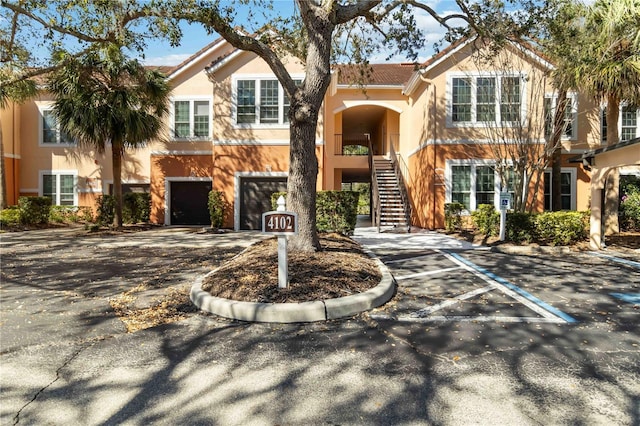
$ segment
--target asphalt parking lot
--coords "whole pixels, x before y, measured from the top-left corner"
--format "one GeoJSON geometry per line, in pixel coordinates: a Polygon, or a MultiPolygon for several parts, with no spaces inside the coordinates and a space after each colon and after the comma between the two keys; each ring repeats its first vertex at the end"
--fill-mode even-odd
{"type": "Polygon", "coordinates": [[[632,425],[640,423],[640,259],[630,255],[603,257],[587,253],[519,254],[490,252],[431,235],[360,237],[384,261],[399,282],[396,296],[385,306],[352,318],[318,323],[281,325],[237,322],[198,312],[174,323],[129,334],[109,306],[108,298],[143,282],[161,288],[185,286],[259,237],[255,234],[200,234],[189,229],[163,229],[124,236],[81,237],[63,230],[0,235],[2,268],[0,318],[0,423],[5,424],[200,424],[204,425],[359,424],[465,425],[470,424],[600,424],[632,425]]]}

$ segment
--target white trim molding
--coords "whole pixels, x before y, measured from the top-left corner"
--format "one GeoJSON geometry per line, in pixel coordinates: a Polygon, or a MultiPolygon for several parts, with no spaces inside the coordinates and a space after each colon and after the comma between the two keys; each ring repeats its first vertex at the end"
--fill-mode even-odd
{"type": "MultiPolygon", "coordinates": [[[[417,147],[412,150],[408,153],[409,157],[416,154],[426,147],[436,145],[440,146],[453,145],[481,145],[504,144],[513,145],[522,143],[522,141],[514,139],[497,141],[489,139],[430,139],[424,141],[417,147]]],[[[544,139],[537,139],[530,142],[538,145],[542,145],[546,143],[544,139]]]]}
{"type": "Polygon", "coordinates": [[[363,100],[352,100],[354,101],[345,100],[343,103],[332,111],[334,115],[343,111],[354,107],[363,106],[377,106],[392,110],[398,113],[402,113],[403,109],[395,105],[383,101],[363,100]]]}
{"type": "Polygon", "coordinates": [[[171,97],[169,103],[169,121],[168,125],[169,133],[169,140],[173,142],[187,142],[210,141],[213,133],[213,95],[180,95],[171,97]],[[177,137],[175,134],[175,102],[189,102],[189,137],[177,137]],[[195,102],[208,102],[208,132],[207,136],[193,136],[195,131],[195,110],[194,106],[195,102]]]}
{"type": "Polygon", "coordinates": [[[191,151],[187,150],[154,150],[149,154],[152,156],[186,156],[209,155],[213,155],[213,150],[195,150],[191,151]]]}
{"type": "Polygon", "coordinates": [[[262,172],[247,171],[243,172],[235,172],[234,177],[234,230],[239,232],[240,228],[240,197],[241,179],[248,177],[288,177],[288,172],[262,172]]]}
{"type": "Polygon", "coordinates": [[[56,199],[51,203],[55,205],[60,205],[60,181],[59,176],[65,175],[69,175],[73,176],[73,204],[71,205],[77,206],[79,201],[78,198],[79,191],[78,190],[78,171],[71,169],[64,170],[63,168],[59,170],[39,170],[38,175],[38,189],[37,191],[39,196],[44,196],[43,177],[46,175],[51,175],[56,176],[56,191],[55,193],[56,199]]]}

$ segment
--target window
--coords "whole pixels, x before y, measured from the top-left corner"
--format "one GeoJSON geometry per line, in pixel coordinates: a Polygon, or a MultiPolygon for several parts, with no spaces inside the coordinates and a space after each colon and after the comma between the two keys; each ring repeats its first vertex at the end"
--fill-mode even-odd
{"type": "Polygon", "coordinates": [[[72,138],[66,133],[61,131],[59,124],[52,109],[43,109],[41,112],[41,144],[52,145],[52,144],[65,145],[71,145],[74,143],[72,138]]]}
{"type": "MultiPolygon", "coordinates": [[[[464,205],[467,211],[475,211],[480,204],[486,204],[493,205],[498,209],[499,198],[501,182],[500,175],[493,160],[447,160],[446,170],[447,180],[447,189],[446,198],[447,202],[458,202],[464,205]]],[[[512,170],[507,170],[507,191],[514,195],[513,191],[515,179],[515,176],[512,170]]]]}
{"type": "MultiPolygon", "coordinates": [[[[577,137],[577,100],[574,94],[569,94],[566,99],[565,114],[563,122],[563,129],[561,137],[563,139],[575,140],[577,137]]],[[[544,101],[545,127],[545,136],[548,140],[552,135],[556,108],[558,105],[558,100],[557,96],[546,95],[544,101]]]]}
{"type": "MultiPolygon", "coordinates": [[[[639,122],[640,108],[636,108],[624,105],[620,107],[619,132],[620,141],[630,140],[636,138],[640,133],[639,122]]],[[[606,107],[601,110],[600,122],[601,138],[601,143],[606,146],[607,143],[607,129],[608,125],[606,117],[607,109],[606,107]]]]}
{"type": "MultiPolygon", "coordinates": [[[[289,117],[290,99],[284,92],[277,79],[269,78],[261,79],[239,79],[235,81],[236,89],[236,124],[241,125],[283,125],[289,122],[289,117]]],[[[302,80],[295,80],[296,84],[300,84],[302,80]]]]}
{"type": "Polygon", "coordinates": [[[454,122],[467,122],[471,121],[471,111],[472,107],[471,92],[471,84],[470,79],[464,78],[453,78],[452,97],[452,118],[454,122]]]}
{"type": "Polygon", "coordinates": [[[52,172],[41,172],[41,180],[42,188],[41,195],[51,199],[53,205],[73,206],[77,204],[76,178],[77,174],[73,172],[50,171],[52,172]]]}
{"type": "Polygon", "coordinates": [[[449,81],[451,94],[449,99],[450,111],[448,119],[449,123],[454,125],[463,124],[498,123],[509,124],[519,122],[522,116],[522,96],[523,90],[520,76],[466,76],[452,76],[449,81]]]}
{"type": "Polygon", "coordinates": [[[634,108],[628,106],[624,106],[621,110],[621,127],[620,140],[625,141],[630,140],[635,138],[637,134],[636,131],[638,123],[638,111],[634,108]]]}
{"type": "Polygon", "coordinates": [[[172,102],[173,130],[173,136],[177,139],[188,139],[192,138],[199,139],[207,138],[211,135],[210,100],[188,99],[183,100],[176,100],[172,102]]]}
{"type": "Polygon", "coordinates": [[[256,119],[256,114],[255,81],[251,80],[239,80],[237,83],[237,124],[255,123],[256,119]]]}
{"type": "Polygon", "coordinates": [[[466,166],[458,165],[456,166],[452,166],[451,171],[451,183],[452,187],[451,194],[451,202],[457,202],[463,204],[469,211],[471,204],[471,166],[466,166]]]}
{"type": "MultiPolygon", "coordinates": [[[[576,170],[569,168],[562,168],[561,175],[561,210],[576,210],[576,170]]],[[[552,210],[552,172],[548,169],[544,174],[544,209],[548,211],[552,210]]]]}

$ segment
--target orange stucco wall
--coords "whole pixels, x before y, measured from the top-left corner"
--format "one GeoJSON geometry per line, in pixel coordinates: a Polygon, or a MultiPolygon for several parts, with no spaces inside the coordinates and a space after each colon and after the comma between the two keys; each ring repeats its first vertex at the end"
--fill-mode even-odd
{"type": "Polygon", "coordinates": [[[212,175],[213,164],[211,155],[155,155],[151,157],[151,177],[150,181],[151,201],[151,205],[150,222],[158,224],[164,224],[165,220],[165,188],[166,178],[177,177],[206,178],[212,175]]]}
{"type": "MultiPolygon", "coordinates": [[[[467,159],[486,160],[496,159],[491,147],[487,145],[473,144],[438,145],[431,144],[426,146],[410,157],[409,166],[412,178],[409,183],[409,194],[414,208],[412,213],[414,225],[430,229],[444,228],[444,206],[446,197],[445,173],[447,160],[467,159]]],[[[542,211],[544,206],[544,186],[541,181],[536,188],[536,182],[533,178],[529,184],[529,190],[527,204],[532,211],[542,211]]],[[[582,167],[577,167],[577,191],[581,190],[581,184],[587,177],[582,167]]],[[[583,205],[584,200],[578,199],[578,210],[583,205]]],[[[568,167],[576,167],[575,164],[564,163],[568,167]]],[[[566,156],[565,161],[572,156],[566,156]]],[[[540,179],[545,178],[541,174],[540,179]]]]}

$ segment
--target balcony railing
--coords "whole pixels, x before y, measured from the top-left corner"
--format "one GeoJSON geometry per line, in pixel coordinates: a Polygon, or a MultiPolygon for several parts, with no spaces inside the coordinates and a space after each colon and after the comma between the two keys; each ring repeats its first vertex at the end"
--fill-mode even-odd
{"type": "Polygon", "coordinates": [[[364,134],[358,135],[349,135],[335,134],[335,155],[342,156],[365,156],[369,155],[369,151],[370,141],[368,135],[364,134]]]}

